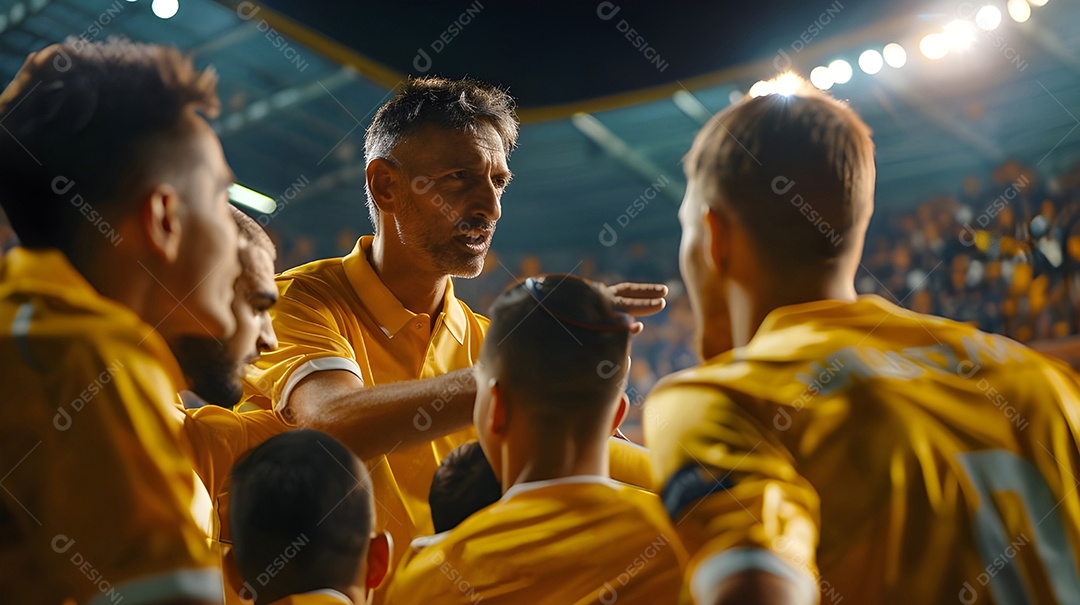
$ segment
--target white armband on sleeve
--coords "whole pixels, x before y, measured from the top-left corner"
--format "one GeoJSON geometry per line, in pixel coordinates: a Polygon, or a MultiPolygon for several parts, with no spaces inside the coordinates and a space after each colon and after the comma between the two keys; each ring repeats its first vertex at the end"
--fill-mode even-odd
{"type": "Polygon", "coordinates": [[[340,357],[325,357],[304,362],[292,372],[283,389],[281,396],[275,404],[274,409],[279,412],[283,411],[294,388],[306,377],[317,372],[331,370],[344,370],[352,373],[363,383],[363,379],[360,368],[354,360],[340,357]]]}

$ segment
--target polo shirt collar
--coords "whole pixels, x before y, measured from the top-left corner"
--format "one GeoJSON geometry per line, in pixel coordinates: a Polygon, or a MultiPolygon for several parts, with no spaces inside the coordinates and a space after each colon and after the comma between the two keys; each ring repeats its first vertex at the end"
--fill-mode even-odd
{"type": "MultiPolygon", "coordinates": [[[[362,304],[371,314],[384,333],[391,339],[418,315],[403,306],[400,302],[381,280],[367,259],[373,243],[374,236],[363,236],[358,241],[353,250],[343,258],[343,267],[350,284],[362,304]]],[[[467,321],[463,307],[454,295],[453,280],[449,279],[447,285],[441,315],[442,321],[458,343],[464,345],[467,321]]]]}

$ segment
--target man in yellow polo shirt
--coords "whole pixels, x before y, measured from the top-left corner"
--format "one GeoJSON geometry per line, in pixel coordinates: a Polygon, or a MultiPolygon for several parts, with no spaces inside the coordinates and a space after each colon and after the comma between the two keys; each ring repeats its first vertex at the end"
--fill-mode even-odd
{"type": "MultiPolygon", "coordinates": [[[[480,273],[501,209],[502,193],[512,177],[506,162],[518,138],[512,99],[505,92],[475,80],[412,79],[376,115],[366,137],[368,203],[376,235],[362,238],[346,257],[316,261],[278,275],[279,303],[272,312],[280,348],[263,356],[244,381],[249,403],[275,409],[296,424],[329,432],[343,441],[367,462],[375,488],[378,530],[387,529],[399,545],[432,532],[427,500],[431,480],[441,458],[473,436],[470,423],[476,387],[470,368],[477,358],[488,322],[455,296],[451,277],[472,277],[480,273]]],[[[618,290],[623,304],[642,313],[654,312],[663,306],[664,287],[628,286],[618,290]]],[[[644,455],[619,444],[617,454],[640,472],[648,465],[644,455]]]]}
{"type": "Polygon", "coordinates": [[[1075,603],[1080,593],[1080,449],[1080,384],[1069,368],[1007,339],[953,321],[916,314],[874,296],[857,297],[853,285],[873,204],[875,165],[870,131],[850,107],[807,85],[796,94],[748,98],[722,112],[698,136],[685,162],[689,183],[680,214],[682,226],[681,268],[696,316],[698,346],[705,363],[662,381],[646,401],[645,431],[667,507],[692,558],[687,577],[696,603],[876,603],[880,604],[1075,603]]]}
{"type": "Polygon", "coordinates": [[[502,294],[491,307],[492,322],[475,371],[479,387],[473,420],[485,455],[504,489],[501,500],[472,514],[453,529],[422,541],[428,545],[403,563],[390,586],[389,602],[396,604],[459,605],[482,602],[564,605],[594,603],[652,604],[676,602],[681,592],[684,552],[656,494],[613,482],[609,477],[607,440],[628,410],[624,392],[631,332],[641,327],[628,315],[615,311],[611,300],[598,286],[568,274],[531,278],[502,294]]]}
{"type": "Polygon", "coordinates": [[[235,329],[229,305],[237,272],[236,229],[228,213],[227,188],[233,179],[216,136],[197,110],[212,115],[218,107],[213,73],[200,73],[177,50],[118,41],[89,44],[82,42],[52,46],[32,55],[0,97],[0,155],[6,162],[0,181],[0,202],[22,244],[0,260],[0,465],[0,603],[220,603],[220,572],[190,511],[192,496],[191,459],[179,440],[174,401],[184,379],[164,339],[192,333],[223,339],[235,329]]]}

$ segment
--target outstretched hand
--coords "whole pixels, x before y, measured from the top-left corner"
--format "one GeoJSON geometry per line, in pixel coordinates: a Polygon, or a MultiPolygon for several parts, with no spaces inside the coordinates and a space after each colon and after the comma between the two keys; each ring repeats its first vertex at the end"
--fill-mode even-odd
{"type": "Polygon", "coordinates": [[[652,315],[662,310],[666,304],[665,297],[668,293],[668,287],[662,284],[654,284],[630,282],[624,282],[618,284],[605,286],[606,292],[613,300],[616,310],[623,312],[636,317],[642,317],[652,315]]]}

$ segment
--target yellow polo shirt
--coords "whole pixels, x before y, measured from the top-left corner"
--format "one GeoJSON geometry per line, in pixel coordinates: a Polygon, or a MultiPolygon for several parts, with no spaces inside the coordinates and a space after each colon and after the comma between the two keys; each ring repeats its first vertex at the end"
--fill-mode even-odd
{"type": "Polygon", "coordinates": [[[1080,381],[1071,369],[1001,336],[986,334],[964,324],[907,311],[872,295],[854,302],[820,301],[778,308],[767,316],[750,343],[662,381],[646,401],[645,433],[666,505],[691,556],[690,586],[699,591],[742,569],[759,568],[795,579],[826,603],[935,604],[964,603],[1076,603],[1080,593],[1080,381]]]}
{"type": "MultiPolygon", "coordinates": [[[[447,287],[443,308],[433,327],[427,314],[416,315],[403,306],[377,276],[367,259],[373,237],[362,237],[352,252],[343,258],[323,259],[287,271],[278,276],[279,300],[270,311],[279,342],[279,349],[262,355],[244,381],[248,401],[268,408],[270,400],[280,412],[297,382],[315,372],[333,369],[352,372],[368,386],[415,379],[430,378],[474,365],[489,321],[454,296],[452,282],[447,287]]],[[[434,533],[427,499],[432,478],[442,458],[457,446],[476,437],[470,428],[414,446],[403,446],[367,462],[374,488],[377,531],[388,530],[396,544],[406,545],[417,536],[434,533]]],[[[422,429],[445,403],[438,400],[418,411],[413,424],[422,429]]]]}
{"type": "Polygon", "coordinates": [[[674,604],[680,596],[685,555],[657,495],[596,476],[578,476],[512,485],[500,501],[471,516],[449,532],[419,541],[427,546],[418,552],[411,552],[397,572],[387,602],[396,605],[467,605],[475,603],[515,605],[521,603],[560,605],[618,603],[624,605],[674,604]]]}
{"type": "Polygon", "coordinates": [[[15,248],[0,260],[0,439],[0,603],[59,603],[69,598],[81,603],[136,602],[138,594],[157,594],[164,598],[220,599],[220,571],[190,511],[193,498],[192,459],[179,438],[174,401],[184,379],[164,339],[130,310],[98,294],[58,251],[15,248]]]}

